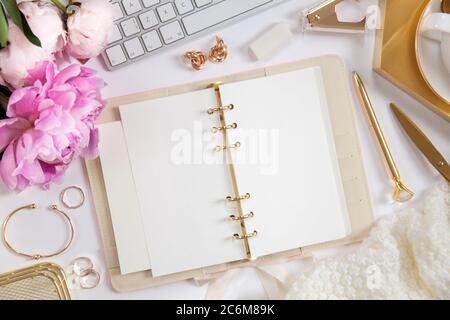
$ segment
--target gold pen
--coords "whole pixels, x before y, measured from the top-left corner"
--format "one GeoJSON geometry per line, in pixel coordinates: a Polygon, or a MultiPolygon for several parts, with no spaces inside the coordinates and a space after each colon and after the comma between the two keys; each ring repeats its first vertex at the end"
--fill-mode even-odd
{"type": "Polygon", "coordinates": [[[371,102],[366,89],[359,75],[355,72],[353,72],[353,82],[362,104],[365,110],[372,128],[385,160],[385,162],[391,174],[395,186],[393,197],[395,201],[402,202],[410,200],[415,195],[410,189],[405,186],[401,180],[400,175],[395,163],[392,155],[377,118],[371,102]],[[406,193],[406,197],[402,197],[402,192],[406,193]]]}

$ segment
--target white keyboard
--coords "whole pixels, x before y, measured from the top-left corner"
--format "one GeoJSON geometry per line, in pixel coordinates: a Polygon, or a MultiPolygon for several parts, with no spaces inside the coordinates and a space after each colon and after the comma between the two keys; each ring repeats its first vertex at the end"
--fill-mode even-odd
{"type": "Polygon", "coordinates": [[[166,48],[174,46],[211,30],[239,20],[265,9],[289,0],[112,0],[115,13],[115,25],[108,46],[103,53],[103,57],[108,69],[113,70],[132,63],[148,56],[162,52],[166,48]]]}

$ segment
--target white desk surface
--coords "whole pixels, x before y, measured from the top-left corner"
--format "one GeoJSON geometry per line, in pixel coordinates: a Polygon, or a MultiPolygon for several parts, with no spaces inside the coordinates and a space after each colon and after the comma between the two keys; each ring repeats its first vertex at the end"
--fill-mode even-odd
{"type": "MultiPolygon", "coordinates": [[[[306,58],[326,54],[337,54],[343,57],[348,67],[349,77],[352,70],[358,71],[363,78],[376,108],[377,114],[393,152],[404,182],[417,193],[416,202],[420,200],[428,188],[437,180],[438,174],[419,153],[405,135],[387,105],[392,101],[397,102],[426,133],[445,156],[450,160],[450,146],[448,142],[450,135],[450,124],[372,71],[374,44],[374,34],[364,36],[310,33],[305,35],[297,33],[293,42],[276,56],[267,61],[255,62],[250,59],[246,49],[249,42],[274,23],[285,20],[298,30],[297,18],[299,11],[315,2],[311,0],[294,0],[219,31],[231,48],[231,55],[228,61],[222,64],[211,64],[202,72],[194,72],[185,66],[180,58],[181,54],[190,49],[207,49],[212,44],[214,33],[136,64],[114,72],[107,72],[99,59],[89,61],[88,66],[97,69],[109,85],[104,92],[105,98],[178,84],[306,58]]],[[[50,202],[58,203],[59,193],[64,186],[81,185],[87,193],[87,204],[71,213],[77,228],[75,241],[69,251],[50,260],[66,268],[75,257],[86,255],[92,257],[102,271],[103,278],[100,286],[95,289],[74,291],[77,297],[83,299],[202,299],[207,289],[206,285],[198,286],[191,280],[170,285],[124,294],[114,292],[105,273],[102,249],[87,176],[82,160],[76,160],[68,171],[63,185],[55,185],[48,191],[33,188],[18,194],[10,192],[0,183],[0,220],[17,207],[34,202],[45,208],[50,202]]],[[[402,205],[391,202],[392,186],[359,103],[355,98],[355,108],[364,161],[376,216],[391,214],[415,202],[402,205]]],[[[64,234],[51,219],[51,215],[44,215],[40,224],[27,222],[27,218],[17,222],[23,229],[15,228],[14,241],[23,248],[32,248],[39,252],[39,248],[50,248],[58,240],[63,241],[64,234]]],[[[237,274],[225,297],[237,299],[262,299],[266,297],[254,270],[246,268],[237,274]]],[[[0,273],[31,265],[34,262],[12,255],[1,243],[0,248],[0,273]]]]}

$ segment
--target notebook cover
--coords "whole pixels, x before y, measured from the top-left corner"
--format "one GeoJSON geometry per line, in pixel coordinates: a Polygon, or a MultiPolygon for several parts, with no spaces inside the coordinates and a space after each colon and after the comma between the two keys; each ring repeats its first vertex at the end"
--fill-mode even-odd
{"type": "Polygon", "coordinates": [[[103,244],[106,263],[110,276],[112,285],[115,290],[121,292],[132,291],[194,278],[210,278],[213,274],[244,266],[268,264],[309,255],[317,250],[348,244],[360,241],[367,235],[374,220],[371,202],[359,144],[352,99],[350,94],[349,81],[349,75],[341,58],[334,55],[327,55],[306,60],[253,70],[241,73],[163,89],[153,90],[136,94],[108,99],[108,106],[98,120],[98,124],[114,121],[120,121],[118,106],[126,104],[169,96],[206,88],[208,84],[218,81],[226,83],[253,79],[316,66],[320,67],[322,72],[332,126],[339,163],[352,230],[352,234],[344,239],[283,252],[260,258],[255,261],[237,261],[188,271],[161,277],[152,277],[151,270],[125,275],[121,275],[111,219],[100,161],[99,159],[86,161],[86,165],[103,244]]]}

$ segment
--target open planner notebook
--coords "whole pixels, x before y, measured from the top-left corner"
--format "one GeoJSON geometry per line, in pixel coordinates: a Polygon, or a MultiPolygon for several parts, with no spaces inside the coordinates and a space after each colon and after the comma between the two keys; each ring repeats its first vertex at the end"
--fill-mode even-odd
{"type": "MultiPolygon", "coordinates": [[[[189,277],[189,271],[206,269],[213,266],[260,259],[283,252],[344,239],[352,234],[353,217],[359,209],[362,217],[367,217],[367,194],[365,179],[359,162],[346,162],[347,158],[360,161],[353,128],[341,127],[342,133],[338,135],[329,110],[331,103],[324,75],[325,69],[314,65],[262,77],[216,83],[204,88],[118,105],[118,119],[100,124],[100,161],[121,276],[152,270],[150,278],[169,277],[178,273],[189,277]],[[349,191],[363,189],[358,191],[360,198],[349,196],[349,191]]],[[[341,109],[344,114],[350,109],[346,106],[341,109]]],[[[369,217],[362,225],[367,228],[369,217]]]]}

